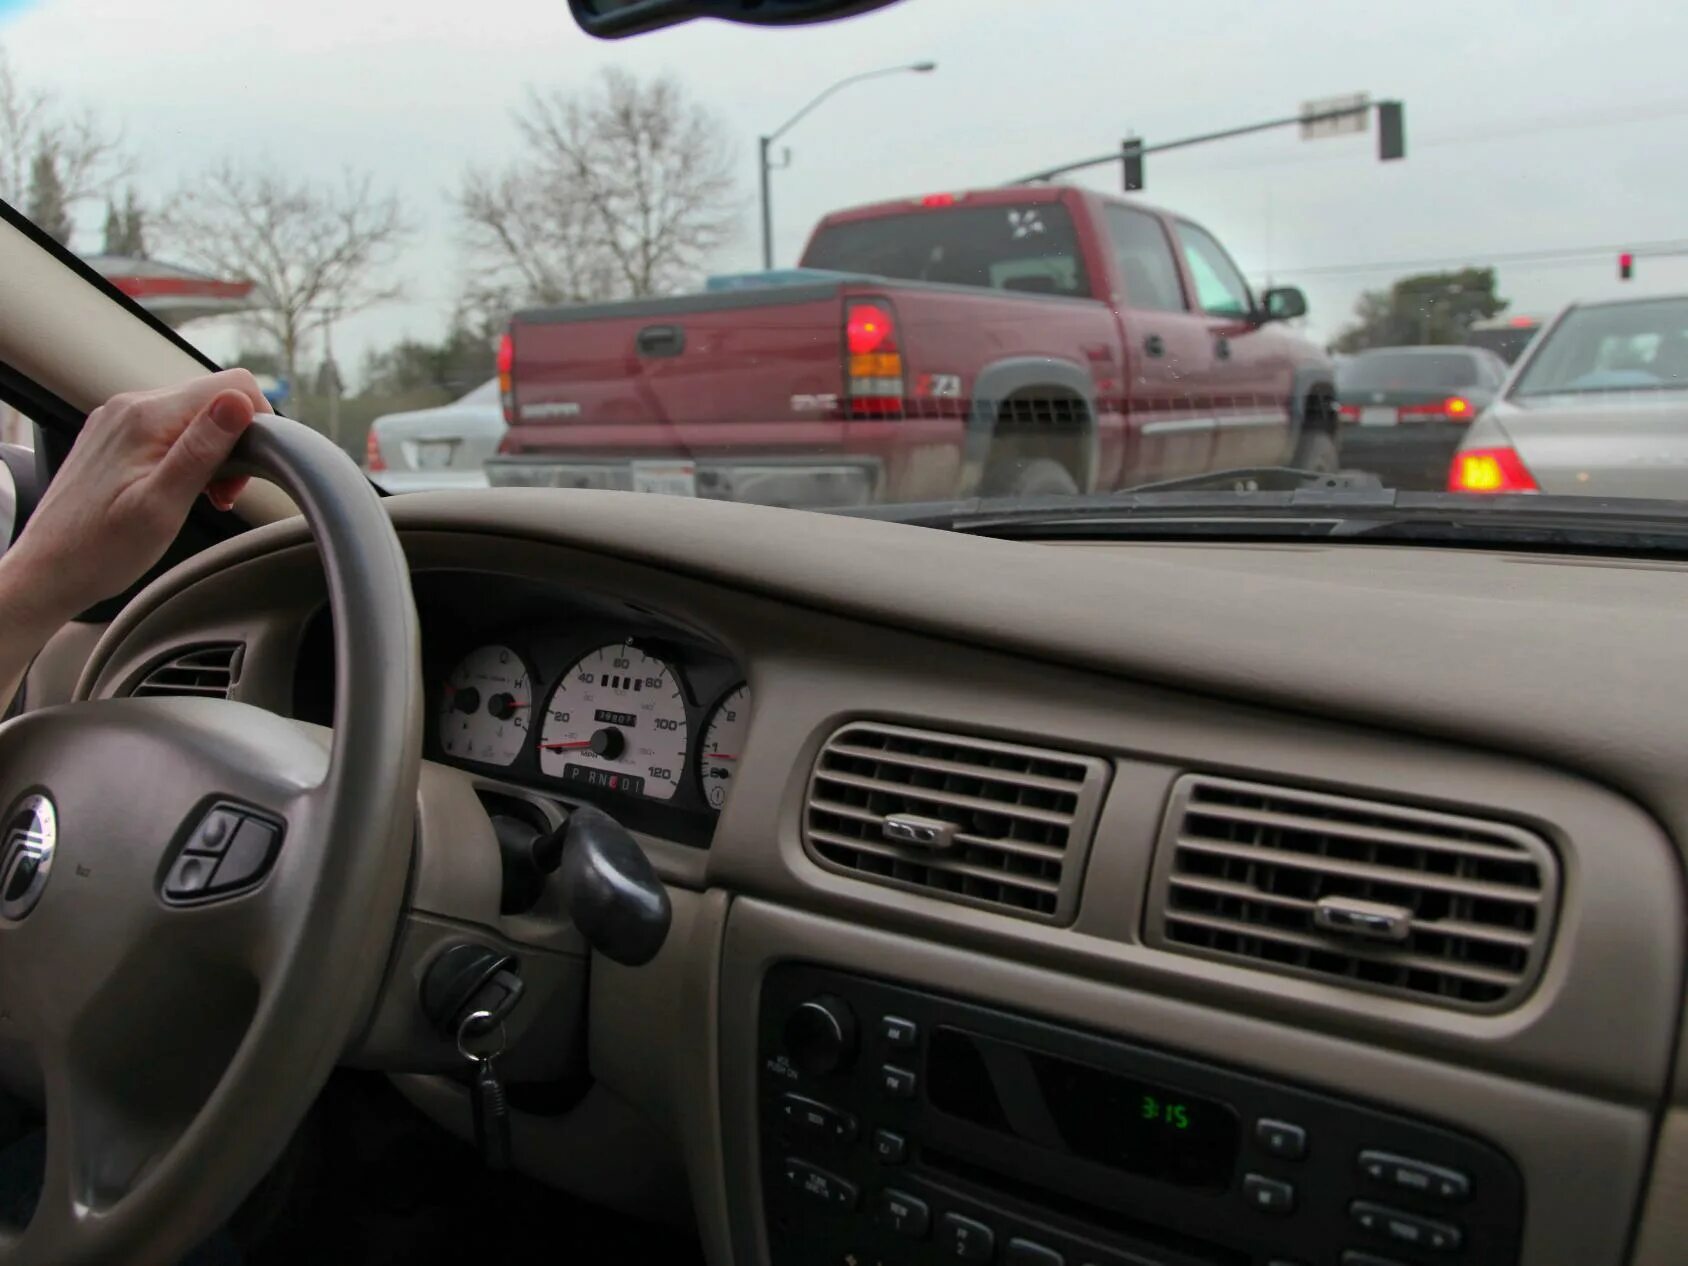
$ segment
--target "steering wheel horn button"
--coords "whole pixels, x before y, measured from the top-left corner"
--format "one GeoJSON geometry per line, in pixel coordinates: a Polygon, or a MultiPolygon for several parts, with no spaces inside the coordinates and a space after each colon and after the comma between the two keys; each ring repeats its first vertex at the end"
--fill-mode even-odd
{"type": "Polygon", "coordinates": [[[252,887],[261,881],[276,857],[285,824],[253,807],[221,800],[204,811],[185,833],[185,844],[166,874],[162,891],[167,901],[179,904],[229,896],[252,887]]]}
{"type": "Polygon", "coordinates": [[[21,798],[7,813],[0,828],[0,917],[13,920],[24,918],[39,901],[49,878],[57,842],[56,809],[46,794],[32,793],[21,798]]]}

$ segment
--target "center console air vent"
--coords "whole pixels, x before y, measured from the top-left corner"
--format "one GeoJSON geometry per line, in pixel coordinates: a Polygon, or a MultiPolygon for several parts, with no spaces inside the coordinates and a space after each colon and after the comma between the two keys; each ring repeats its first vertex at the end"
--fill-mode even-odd
{"type": "Polygon", "coordinates": [[[239,643],[223,643],[201,646],[178,652],[149,669],[128,692],[133,697],[181,696],[228,698],[239,677],[244,647],[239,643]]]}
{"type": "Polygon", "coordinates": [[[1147,942],[1158,947],[1249,964],[1267,970],[1333,979],[1352,986],[1464,1009],[1501,1010],[1522,1000],[1538,977],[1550,940],[1559,880],[1556,856],[1540,836],[1504,823],[1289,788],[1194,775],[1178,780],[1161,834],[1145,928],[1147,942]]]}
{"type": "Polygon", "coordinates": [[[1076,907],[1079,882],[1108,774],[1108,764],[1099,759],[1019,745],[862,721],[840,728],[822,748],[809,785],[804,837],[809,854],[824,866],[868,880],[1048,922],[1069,922],[1076,907]]]}

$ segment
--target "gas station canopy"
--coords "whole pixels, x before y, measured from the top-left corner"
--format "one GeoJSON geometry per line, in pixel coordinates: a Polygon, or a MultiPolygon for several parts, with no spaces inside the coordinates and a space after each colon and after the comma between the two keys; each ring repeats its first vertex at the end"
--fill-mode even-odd
{"type": "Polygon", "coordinates": [[[254,282],[223,280],[183,267],[156,260],[124,256],[103,255],[90,258],[87,262],[116,287],[173,328],[198,319],[241,312],[249,308],[254,282]]]}

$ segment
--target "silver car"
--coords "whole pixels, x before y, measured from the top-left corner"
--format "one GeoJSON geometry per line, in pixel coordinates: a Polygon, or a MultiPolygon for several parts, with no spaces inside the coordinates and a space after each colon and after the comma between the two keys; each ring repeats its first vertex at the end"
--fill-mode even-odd
{"type": "Polygon", "coordinates": [[[1627,497],[1688,498],[1688,295],[1570,305],[1537,337],[1511,374],[1497,399],[1474,423],[1455,455],[1448,474],[1449,490],[1481,493],[1532,492],[1627,497]]]}
{"type": "Polygon", "coordinates": [[[484,462],[495,453],[506,428],[495,379],[479,386],[452,403],[435,408],[384,415],[372,422],[366,443],[366,469],[372,481],[391,493],[487,487],[484,462]]]}

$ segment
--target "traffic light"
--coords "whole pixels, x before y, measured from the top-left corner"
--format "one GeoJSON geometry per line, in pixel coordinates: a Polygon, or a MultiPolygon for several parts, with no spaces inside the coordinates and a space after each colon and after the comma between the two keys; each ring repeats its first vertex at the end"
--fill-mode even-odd
{"type": "Polygon", "coordinates": [[[1634,256],[1629,252],[1624,252],[1619,255],[1618,264],[1619,280],[1626,281],[1631,280],[1633,272],[1634,256]]]}
{"type": "Polygon", "coordinates": [[[1122,142],[1123,187],[1126,192],[1135,192],[1144,189],[1143,142],[1139,139],[1130,139],[1122,142]]]}
{"type": "Polygon", "coordinates": [[[1404,105],[1398,101],[1383,101],[1378,103],[1378,155],[1380,162],[1405,158],[1404,105]]]}

